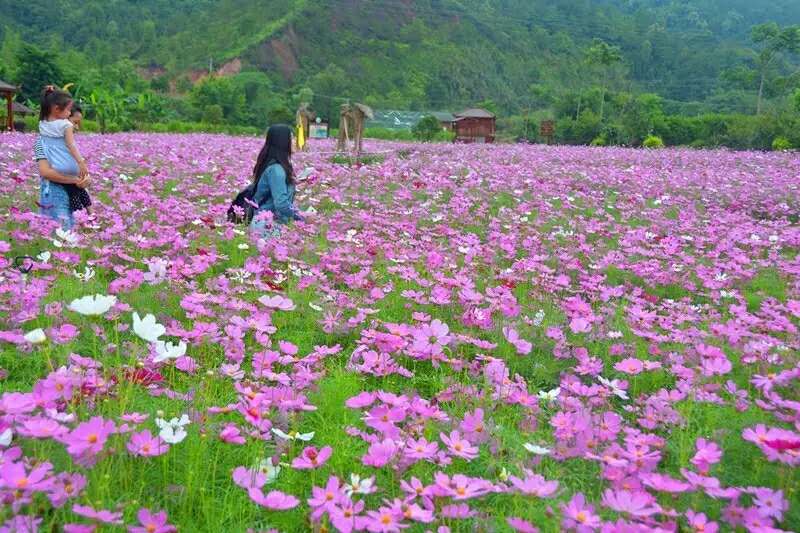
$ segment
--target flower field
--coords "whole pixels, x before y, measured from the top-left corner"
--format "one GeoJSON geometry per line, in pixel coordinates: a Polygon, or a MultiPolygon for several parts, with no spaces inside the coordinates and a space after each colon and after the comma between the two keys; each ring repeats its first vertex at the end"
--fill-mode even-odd
{"type": "Polygon", "coordinates": [[[93,214],[79,215],[75,233],[63,232],[34,214],[38,194],[30,135],[0,135],[0,531],[287,531],[546,531],[772,531],[800,529],[800,157],[795,154],[513,146],[468,146],[367,143],[367,149],[380,154],[361,165],[331,157],[332,144],[317,144],[294,158],[295,169],[314,168],[299,188],[299,205],[314,212],[273,240],[258,242],[224,216],[234,194],[246,184],[262,139],[203,135],[81,135],[78,141],[91,166],[93,214]]]}

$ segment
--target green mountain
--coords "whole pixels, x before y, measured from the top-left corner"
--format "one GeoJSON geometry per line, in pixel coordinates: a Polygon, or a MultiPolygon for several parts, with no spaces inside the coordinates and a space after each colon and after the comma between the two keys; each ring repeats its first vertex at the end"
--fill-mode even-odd
{"type": "MultiPolygon", "coordinates": [[[[714,109],[742,110],[751,104],[758,84],[749,30],[756,24],[773,20],[785,25],[800,23],[800,3],[796,0],[243,0],[68,0],[36,1],[0,0],[0,60],[9,63],[14,49],[28,42],[60,55],[64,71],[81,79],[81,70],[133,64],[142,77],[159,79],[181,93],[210,68],[226,74],[248,73],[284,93],[307,85],[332,110],[337,97],[348,97],[382,107],[414,109],[451,109],[489,99],[503,111],[514,113],[552,101],[552,95],[580,91],[597,82],[601,74],[587,65],[584,53],[596,38],[619,48],[623,61],[602,73],[610,89],[657,93],[669,101],[708,103],[714,109]]],[[[796,85],[791,77],[796,67],[786,61],[774,64],[766,97],[780,96],[796,85]]]]}

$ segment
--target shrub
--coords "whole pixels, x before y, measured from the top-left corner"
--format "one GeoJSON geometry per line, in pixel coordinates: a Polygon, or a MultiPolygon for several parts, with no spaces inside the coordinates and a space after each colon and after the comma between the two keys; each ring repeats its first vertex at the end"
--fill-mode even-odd
{"type": "Polygon", "coordinates": [[[792,144],[786,137],[780,136],[774,139],[772,143],[772,149],[775,151],[787,151],[793,148],[792,144]]]}
{"type": "Polygon", "coordinates": [[[602,147],[607,146],[607,142],[605,136],[601,134],[593,139],[590,144],[592,146],[598,147],[602,147]]]}
{"type": "Polygon", "coordinates": [[[424,117],[413,127],[412,132],[415,138],[422,141],[427,142],[433,141],[437,135],[442,129],[438,119],[431,115],[428,115],[424,117]]]}
{"type": "Polygon", "coordinates": [[[647,136],[644,140],[642,144],[644,148],[652,149],[663,148],[664,144],[663,140],[659,137],[651,134],[647,136]]]}

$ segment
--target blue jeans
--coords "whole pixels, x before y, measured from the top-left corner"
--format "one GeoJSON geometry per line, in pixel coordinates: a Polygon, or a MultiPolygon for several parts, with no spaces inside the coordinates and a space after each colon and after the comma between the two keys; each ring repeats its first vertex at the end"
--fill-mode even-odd
{"type": "Polygon", "coordinates": [[[62,229],[68,230],[72,228],[74,224],[73,214],[70,207],[68,194],[63,186],[45,179],[41,177],[40,184],[40,214],[51,219],[61,223],[62,229]]]}

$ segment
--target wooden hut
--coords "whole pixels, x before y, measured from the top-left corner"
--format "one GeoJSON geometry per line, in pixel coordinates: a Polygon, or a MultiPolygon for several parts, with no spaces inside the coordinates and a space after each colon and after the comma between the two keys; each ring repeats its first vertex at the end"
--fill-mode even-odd
{"type": "Polygon", "coordinates": [[[453,123],[453,127],[456,134],[455,142],[472,143],[492,143],[495,141],[496,127],[496,116],[488,111],[481,109],[468,109],[454,115],[455,119],[453,123]]]}
{"type": "Polygon", "coordinates": [[[5,126],[8,131],[14,131],[14,118],[13,120],[14,110],[13,101],[14,95],[18,92],[19,88],[0,80],[0,97],[4,97],[6,102],[6,122],[5,126]]]}

